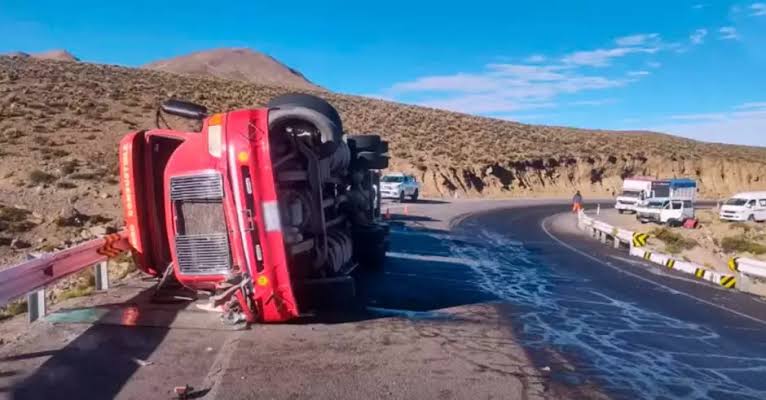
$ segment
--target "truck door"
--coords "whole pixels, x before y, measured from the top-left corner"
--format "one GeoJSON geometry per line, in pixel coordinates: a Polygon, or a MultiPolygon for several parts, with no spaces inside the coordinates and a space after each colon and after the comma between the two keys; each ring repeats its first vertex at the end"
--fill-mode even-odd
{"type": "Polygon", "coordinates": [[[758,210],[756,217],[756,220],[761,221],[762,221],[766,220],[766,199],[759,199],[757,208],[758,210]]]}

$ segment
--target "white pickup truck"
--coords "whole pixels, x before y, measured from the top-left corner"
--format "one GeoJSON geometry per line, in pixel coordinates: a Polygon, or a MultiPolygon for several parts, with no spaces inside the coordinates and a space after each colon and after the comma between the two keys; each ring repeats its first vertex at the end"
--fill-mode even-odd
{"type": "Polygon", "coordinates": [[[694,218],[694,203],[690,200],[672,200],[666,199],[664,200],[650,200],[647,204],[637,207],[636,212],[636,218],[643,223],[652,222],[662,224],[666,224],[670,226],[681,226],[686,219],[694,218]]]}
{"type": "Polygon", "coordinates": [[[380,181],[380,190],[381,198],[390,198],[397,199],[403,203],[408,196],[413,202],[417,201],[419,194],[419,184],[414,176],[401,173],[390,173],[383,176],[380,181]]]}

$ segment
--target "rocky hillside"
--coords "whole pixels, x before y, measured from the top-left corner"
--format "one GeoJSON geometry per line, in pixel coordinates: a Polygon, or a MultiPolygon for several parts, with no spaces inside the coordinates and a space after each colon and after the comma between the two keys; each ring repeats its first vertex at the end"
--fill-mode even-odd
{"type": "MultiPolygon", "coordinates": [[[[120,224],[116,161],[116,146],[121,136],[133,129],[152,127],[155,108],[160,100],[173,96],[201,103],[215,111],[260,106],[274,96],[294,89],[232,81],[208,80],[155,71],[82,63],[66,63],[23,57],[0,57],[0,262],[5,248],[55,246],[74,237],[87,237],[100,233],[98,226],[120,224]]],[[[427,196],[569,196],[578,188],[587,196],[609,195],[620,186],[622,177],[635,174],[669,177],[686,176],[698,179],[704,196],[716,197],[747,189],[766,189],[766,149],[703,143],[657,133],[600,131],[529,125],[319,91],[342,112],[346,131],[357,133],[378,132],[391,142],[392,169],[414,172],[421,179],[427,196]]]]}
{"type": "Polygon", "coordinates": [[[160,71],[191,75],[206,78],[212,77],[231,80],[236,80],[260,84],[282,86],[305,90],[316,90],[321,89],[309,81],[299,72],[283,64],[277,60],[265,54],[248,49],[230,48],[232,49],[217,49],[198,52],[170,59],[153,62],[144,66],[144,68],[160,71]]]}
{"type": "Polygon", "coordinates": [[[36,53],[14,52],[5,55],[9,56],[26,58],[27,57],[32,57],[38,59],[46,60],[67,61],[79,61],[79,59],[69,52],[65,50],[59,49],[36,53]]]}

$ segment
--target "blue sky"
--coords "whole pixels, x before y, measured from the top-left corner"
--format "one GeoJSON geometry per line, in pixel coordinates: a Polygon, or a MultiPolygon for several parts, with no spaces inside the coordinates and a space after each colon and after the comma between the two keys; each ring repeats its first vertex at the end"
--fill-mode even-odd
{"type": "Polygon", "coordinates": [[[564,1],[524,2],[475,0],[471,2],[392,0],[371,4],[336,0],[271,2],[257,1],[200,2],[157,1],[112,2],[96,1],[0,0],[0,52],[19,50],[33,52],[64,47],[85,61],[134,66],[203,49],[222,47],[249,47],[269,54],[304,73],[311,80],[334,91],[371,96],[524,122],[608,129],[654,129],[708,141],[766,146],[766,0],[739,2],[703,1],[564,1]]]}

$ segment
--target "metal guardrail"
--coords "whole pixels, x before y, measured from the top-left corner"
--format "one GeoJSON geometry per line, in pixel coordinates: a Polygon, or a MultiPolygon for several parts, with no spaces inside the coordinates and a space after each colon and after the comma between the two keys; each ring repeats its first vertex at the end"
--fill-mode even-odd
{"type": "Polygon", "coordinates": [[[730,268],[733,264],[734,268],[731,269],[740,273],[756,277],[766,279],[766,262],[742,257],[734,257],[730,262],[730,268]]]}
{"type": "Polygon", "coordinates": [[[129,249],[125,231],[79,244],[73,247],[57,252],[31,256],[29,260],[0,271],[0,306],[4,306],[9,302],[17,298],[28,296],[29,320],[33,321],[45,315],[45,287],[65,277],[93,266],[97,290],[106,290],[108,286],[108,276],[106,266],[107,259],[129,249]]]}

